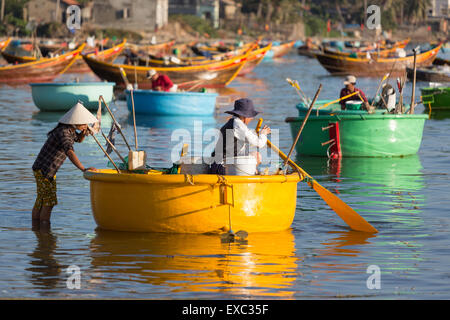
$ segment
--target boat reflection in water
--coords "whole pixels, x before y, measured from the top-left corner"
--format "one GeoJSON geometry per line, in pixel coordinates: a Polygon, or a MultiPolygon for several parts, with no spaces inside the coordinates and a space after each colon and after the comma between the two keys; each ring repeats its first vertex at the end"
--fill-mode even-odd
{"type": "Polygon", "coordinates": [[[295,254],[294,236],[290,230],[272,233],[260,233],[250,234],[246,243],[222,243],[218,235],[165,234],[157,233],[131,233],[96,230],[96,236],[91,241],[91,266],[100,277],[97,281],[113,280],[117,282],[116,288],[131,288],[141,291],[142,297],[151,298],[152,294],[160,298],[205,298],[212,299],[226,296],[230,298],[265,297],[289,299],[294,293],[293,285],[296,280],[298,259],[295,254]],[[151,287],[136,285],[136,283],[148,283],[151,287]]]}
{"type": "MultiPolygon", "coordinates": [[[[423,192],[425,185],[425,179],[421,170],[423,169],[420,158],[416,155],[406,157],[386,158],[346,158],[335,160],[302,157],[296,162],[329,190],[337,195],[377,228],[381,233],[372,234],[350,231],[332,232],[325,230],[317,235],[317,240],[321,245],[315,244],[311,254],[303,260],[299,270],[303,273],[302,280],[310,280],[314,287],[310,288],[319,295],[349,297],[380,296],[375,291],[366,288],[366,281],[369,276],[366,271],[369,266],[374,264],[380,267],[382,275],[382,288],[388,292],[395,292],[403,289],[412,294],[416,293],[411,286],[399,289],[392,283],[400,283],[406,277],[412,277],[420,271],[420,263],[424,260],[422,248],[429,231],[425,222],[423,208],[426,204],[426,198],[423,192]]],[[[298,223],[293,226],[302,229],[306,233],[310,229],[319,230],[330,224],[342,225],[342,221],[321,204],[321,199],[307,187],[303,187],[303,201],[300,205],[304,217],[297,215],[298,223]],[[311,211],[310,206],[317,211],[311,211]]],[[[298,250],[309,249],[305,244],[299,243],[298,250]]]]}

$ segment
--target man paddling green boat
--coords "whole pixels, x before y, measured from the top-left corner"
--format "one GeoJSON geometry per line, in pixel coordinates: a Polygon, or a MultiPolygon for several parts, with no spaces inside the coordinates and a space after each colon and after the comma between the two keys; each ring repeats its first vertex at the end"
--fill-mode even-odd
{"type": "Polygon", "coordinates": [[[56,181],[55,176],[67,156],[75,166],[82,171],[97,170],[93,167],[85,168],[75,153],[73,146],[75,142],[81,143],[89,133],[88,128],[88,124],[99,122],[82,104],[78,103],[59,120],[57,126],[47,134],[47,140],[41,149],[32,167],[33,172],[36,180],[37,190],[37,197],[32,212],[32,221],[34,227],[48,228],[50,225],[50,218],[53,207],[57,204],[56,187],[56,181]]]}

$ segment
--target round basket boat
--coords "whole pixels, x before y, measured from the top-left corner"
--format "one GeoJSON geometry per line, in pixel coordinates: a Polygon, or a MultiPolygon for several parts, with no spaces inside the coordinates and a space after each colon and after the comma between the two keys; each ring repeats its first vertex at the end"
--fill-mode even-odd
{"type": "MultiPolygon", "coordinates": [[[[147,114],[163,116],[210,116],[214,114],[216,102],[217,93],[195,92],[165,92],[139,89],[133,91],[133,95],[135,107],[135,112],[139,114],[147,114]]],[[[128,109],[132,111],[132,102],[130,93],[127,89],[126,96],[128,109]]]]}
{"type": "Polygon", "coordinates": [[[92,209],[94,218],[99,228],[119,231],[185,233],[219,233],[229,230],[230,224],[233,231],[244,230],[248,232],[269,232],[285,230],[291,226],[295,213],[297,194],[297,184],[300,180],[299,174],[255,176],[235,176],[166,174],[156,171],[150,171],[145,174],[121,173],[108,169],[93,172],[89,170],[83,174],[90,183],[92,209]]]}
{"type": "Polygon", "coordinates": [[[101,94],[108,104],[113,100],[113,88],[116,83],[108,82],[82,82],[78,83],[74,82],[72,83],[30,83],[32,91],[32,97],[35,104],[41,111],[68,111],[76,104],[78,100],[82,101],[85,107],[91,110],[97,110],[99,97],[101,94]]]}
{"type": "MultiPolygon", "coordinates": [[[[302,155],[327,157],[328,150],[330,139],[334,139],[329,128],[331,124],[339,123],[339,139],[343,157],[386,157],[411,155],[417,153],[421,144],[425,121],[429,116],[422,114],[365,114],[365,115],[345,114],[323,115],[309,117],[302,133],[303,138],[297,143],[296,148],[297,153],[302,155]]],[[[305,116],[301,116],[296,118],[287,118],[286,120],[290,125],[292,134],[295,138],[305,116]]]]}

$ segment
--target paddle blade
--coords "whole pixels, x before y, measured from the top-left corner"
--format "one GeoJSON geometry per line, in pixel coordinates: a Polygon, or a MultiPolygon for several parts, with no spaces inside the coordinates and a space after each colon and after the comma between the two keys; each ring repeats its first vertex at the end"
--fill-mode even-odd
{"type": "Polygon", "coordinates": [[[351,229],[364,232],[377,233],[378,231],[342,200],[328,190],[322,186],[316,181],[313,181],[313,188],[328,205],[332,208],[351,229]]]}

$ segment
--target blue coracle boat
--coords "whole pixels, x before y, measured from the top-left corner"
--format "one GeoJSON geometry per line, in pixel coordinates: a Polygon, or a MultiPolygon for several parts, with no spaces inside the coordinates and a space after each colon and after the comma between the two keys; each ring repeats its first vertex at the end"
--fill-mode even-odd
{"type": "MultiPolygon", "coordinates": [[[[164,116],[203,116],[214,115],[217,93],[187,92],[164,92],[138,89],[133,91],[135,110],[136,114],[148,114],[164,116]]],[[[126,90],[126,96],[128,109],[132,111],[132,103],[130,91],[126,90]]]]}
{"type": "Polygon", "coordinates": [[[76,104],[78,100],[82,101],[85,107],[91,110],[97,110],[99,97],[101,94],[107,103],[110,103],[113,98],[113,88],[116,83],[110,82],[73,82],[71,83],[30,83],[32,90],[32,97],[35,104],[41,111],[68,111],[76,104]]]}

